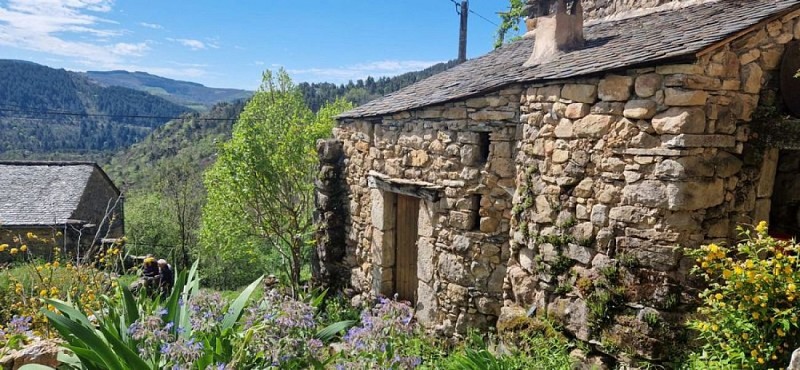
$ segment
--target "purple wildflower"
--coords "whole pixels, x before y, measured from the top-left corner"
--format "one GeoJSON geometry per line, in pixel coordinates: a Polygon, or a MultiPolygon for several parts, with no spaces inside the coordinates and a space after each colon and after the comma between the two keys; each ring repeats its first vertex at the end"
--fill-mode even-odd
{"type": "Polygon", "coordinates": [[[8,335],[30,335],[30,326],[32,319],[31,317],[25,316],[14,315],[11,321],[7,324],[8,335]]]}

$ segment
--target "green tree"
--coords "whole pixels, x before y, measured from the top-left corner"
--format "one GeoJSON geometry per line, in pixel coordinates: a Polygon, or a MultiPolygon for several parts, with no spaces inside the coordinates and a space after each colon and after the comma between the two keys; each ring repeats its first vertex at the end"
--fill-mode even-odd
{"type": "MultiPolygon", "coordinates": [[[[235,270],[247,270],[253,275],[270,266],[264,256],[277,255],[280,260],[280,266],[294,293],[299,286],[302,270],[307,261],[312,230],[313,182],[317,165],[315,144],[318,139],[329,136],[334,121],[333,117],[351,105],[340,101],[324,108],[315,116],[305,103],[301,94],[283,69],[276,74],[266,70],[262,85],[247,105],[233,129],[232,139],[220,147],[217,161],[204,176],[208,197],[203,213],[201,236],[203,258],[211,257],[217,268],[234,264],[235,270]]],[[[219,281],[228,286],[246,281],[252,276],[242,275],[240,280],[221,276],[219,281]]]]}
{"type": "Polygon", "coordinates": [[[137,191],[126,197],[125,211],[126,217],[126,234],[131,253],[139,255],[150,253],[157,255],[163,255],[165,249],[170,249],[179,243],[179,233],[176,224],[170,216],[170,212],[161,194],[154,192],[137,191]]]}
{"type": "Polygon", "coordinates": [[[160,178],[158,185],[170,216],[170,221],[176,225],[178,240],[175,253],[176,264],[180,269],[189,268],[191,264],[189,256],[189,250],[194,248],[196,241],[196,233],[199,228],[201,211],[205,196],[201,173],[192,167],[194,162],[185,155],[178,155],[170,161],[166,161],[159,166],[160,178]]]}
{"type": "Polygon", "coordinates": [[[524,12],[525,0],[509,0],[509,10],[506,12],[500,12],[501,22],[496,33],[494,48],[498,48],[504,44],[506,40],[506,37],[509,31],[519,31],[520,22],[524,20],[525,16],[524,12]]]}

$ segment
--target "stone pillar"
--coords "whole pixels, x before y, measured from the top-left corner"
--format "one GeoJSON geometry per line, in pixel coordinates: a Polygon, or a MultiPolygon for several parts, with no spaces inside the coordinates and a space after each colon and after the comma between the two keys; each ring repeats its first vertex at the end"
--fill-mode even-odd
{"type": "Polygon", "coordinates": [[[315,202],[316,208],[314,216],[316,227],[316,249],[312,256],[312,271],[314,280],[324,287],[336,290],[344,288],[349,280],[349,270],[342,265],[346,250],[346,221],[349,217],[348,212],[348,198],[347,189],[344,183],[344,156],[342,143],[334,139],[318,140],[317,149],[320,163],[318,175],[315,184],[315,202]]]}

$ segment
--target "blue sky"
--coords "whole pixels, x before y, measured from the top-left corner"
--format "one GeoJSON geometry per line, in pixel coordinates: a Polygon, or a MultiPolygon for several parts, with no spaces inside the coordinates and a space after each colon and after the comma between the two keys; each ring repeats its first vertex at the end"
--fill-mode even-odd
{"type": "MultiPolygon", "coordinates": [[[[296,81],[327,81],[340,83],[368,76],[389,76],[415,70],[456,57],[459,19],[452,0],[191,0],[0,0],[0,58],[28,60],[53,67],[79,71],[118,69],[144,71],[172,78],[199,82],[214,87],[257,88],[262,70],[285,67],[296,81]]],[[[468,58],[479,56],[491,50],[496,26],[470,13],[468,58]]],[[[508,8],[508,0],[471,0],[470,9],[498,24],[497,12],[508,8]]]]}

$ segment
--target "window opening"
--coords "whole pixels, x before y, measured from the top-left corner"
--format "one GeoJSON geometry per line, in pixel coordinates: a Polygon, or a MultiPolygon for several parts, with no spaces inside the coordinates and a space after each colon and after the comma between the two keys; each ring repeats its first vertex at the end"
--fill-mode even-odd
{"type": "Polygon", "coordinates": [[[489,132],[480,132],[479,135],[480,154],[479,159],[479,163],[482,164],[486,163],[488,161],[490,149],[490,141],[489,132]]]}
{"type": "Polygon", "coordinates": [[[480,231],[480,218],[481,220],[480,211],[480,206],[482,199],[482,194],[471,195],[471,205],[472,221],[472,225],[471,229],[474,231],[480,231]]]}

